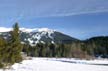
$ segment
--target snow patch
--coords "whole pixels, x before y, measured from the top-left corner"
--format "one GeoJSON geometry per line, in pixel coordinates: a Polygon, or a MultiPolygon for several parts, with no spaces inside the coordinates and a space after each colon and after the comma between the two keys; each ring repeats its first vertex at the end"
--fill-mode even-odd
{"type": "Polygon", "coordinates": [[[37,28],[29,29],[31,28],[21,28],[19,29],[23,32],[25,32],[29,33],[37,30],[37,28]]]}

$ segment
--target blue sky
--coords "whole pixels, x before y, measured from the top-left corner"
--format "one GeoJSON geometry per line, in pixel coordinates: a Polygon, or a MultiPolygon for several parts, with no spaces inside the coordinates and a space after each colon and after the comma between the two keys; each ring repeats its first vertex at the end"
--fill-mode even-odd
{"type": "Polygon", "coordinates": [[[73,37],[75,37],[81,39],[86,39],[93,36],[108,35],[108,0],[0,0],[0,27],[10,27],[17,21],[18,21],[20,26],[23,27],[32,28],[45,27],[57,30],[67,34],[73,37]]]}

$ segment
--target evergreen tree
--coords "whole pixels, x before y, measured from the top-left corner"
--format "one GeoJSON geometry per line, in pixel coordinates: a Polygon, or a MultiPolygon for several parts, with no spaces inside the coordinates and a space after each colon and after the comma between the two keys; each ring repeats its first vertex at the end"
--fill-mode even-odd
{"type": "Polygon", "coordinates": [[[15,23],[15,25],[13,25],[13,31],[11,31],[11,39],[9,44],[10,44],[11,49],[9,50],[11,50],[10,55],[10,61],[11,63],[20,62],[22,59],[21,55],[22,47],[20,40],[20,38],[19,31],[20,33],[18,23],[15,23]]]}
{"type": "Polygon", "coordinates": [[[20,62],[22,59],[21,55],[22,47],[21,43],[20,42],[19,31],[19,27],[17,23],[13,26],[13,30],[9,33],[11,34],[11,39],[9,41],[2,38],[0,38],[0,67],[5,67],[10,65],[16,62],[20,62]]]}

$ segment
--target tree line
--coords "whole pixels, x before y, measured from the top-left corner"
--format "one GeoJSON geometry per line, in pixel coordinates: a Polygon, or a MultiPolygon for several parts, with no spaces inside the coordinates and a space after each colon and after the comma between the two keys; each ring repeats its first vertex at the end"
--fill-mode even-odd
{"type": "Polygon", "coordinates": [[[64,44],[60,43],[62,44],[58,43],[60,44],[45,43],[37,43],[36,46],[31,46],[28,44],[23,44],[23,52],[25,52],[28,56],[39,57],[65,57],[70,58],[68,57],[72,58],[70,57],[79,58],[84,58],[88,59],[97,57],[108,58],[108,37],[93,37],[95,38],[91,38],[84,41],[77,41],[73,42],[70,44],[64,44]]]}

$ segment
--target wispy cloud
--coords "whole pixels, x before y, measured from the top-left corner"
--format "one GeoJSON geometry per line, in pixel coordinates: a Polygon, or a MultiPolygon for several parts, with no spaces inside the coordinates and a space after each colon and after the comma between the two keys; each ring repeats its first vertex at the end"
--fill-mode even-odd
{"type": "Polygon", "coordinates": [[[94,11],[86,11],[78,12],[66,13],[58,13],[46,15],[40,16],[42,15],[38,16],[36,17],[57,17],[70,16],[80,15],[87,14],[99,13],[103,13],[108,12],[108,10],[96,10],[94,11]]]}
{"type": "Polygon", "coordinates": [[[26,18],[37,17],[45,17],[60,16],[66,16],[77,15],[91,13],[104,12],[108,12],[108,0],[11,0],[8,2],[0,1],[0,8],[1,12],[0,14],[3,18],[4,14],[6,16],[15,15],[19,15],[21,19],[22,16],[26,18]],[[18,14],[18,12],[22,13],[22,11],[24,15],[20,14],[22,15],[18,14]],[[7,13],[8,11],[8,15],[7,13]]]}
{"type": "MultiPolygon", "coordinates": [[[[34,1],[36,4],[32,6],[31,6],[32,2],[32,0],[31,0],[30,5],[28,5],[32,7],[30,7],[23,9],[27,11],[25,11],[26,16],[25,14],[26,18],[28,14],[30,18],[30,16],[35,17],[47,17],[62,16],[67,16],[78,15],[82,14],[97,13],[104,12],[108,12],[108,1],[106,0],[52,0],[54,1],[49,0],[43,1],[44,0],[37,1],[39,0],[34,1]]],[[[26,3],[25,6],[27,7],[26,3]]]]}

